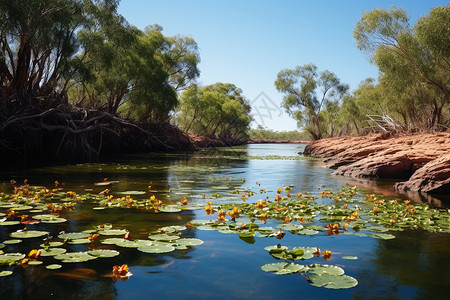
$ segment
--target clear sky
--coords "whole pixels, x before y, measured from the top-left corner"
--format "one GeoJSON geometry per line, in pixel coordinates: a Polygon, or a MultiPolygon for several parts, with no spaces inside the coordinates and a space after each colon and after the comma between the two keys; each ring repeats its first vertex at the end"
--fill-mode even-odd
{"type": "Polygon", "coordinates": [[[169,36],[175,35],[190,36],[195,39],[199,47],[201,60],[199,67],[201,72],[199,83],[203,86],[217,82],[232,83],[242,89],[245,97],[251,102],[255,119],[253,127],[259,124],[276,131],[296,129],[296,121],[292,119],[281,110],[280,105],[283,96],[274,88],[274,82],[280,70],[310,63],[316,64],[321,71],[326,69],[335,73],[344,82],[349,84],[352,90],[356,89],[361,81],[368,77],[377,78],[378,69],[370,63],[368,57],[356,48],[352,32],[362,13],[377,8],[389,8],[390,4],[405,9],[413,24],[433,7],[444,5],[449,2],[440,0],[296,0],[168,0],[122,0],[118,11],[132,24],[142,29],[151,24],[159,24],[164,28],[163,34],[169,36]]]}

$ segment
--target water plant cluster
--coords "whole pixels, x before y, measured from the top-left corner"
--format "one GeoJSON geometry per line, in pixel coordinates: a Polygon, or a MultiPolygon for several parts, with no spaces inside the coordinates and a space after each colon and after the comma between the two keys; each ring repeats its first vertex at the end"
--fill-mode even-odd
{"type": "MultiPolygon", "coordinates": [[[[49,271],[62,268],[64,264],[81,263],[97,259],[107,259],[118,256],[123,248],[134,248],[139,252],[157,255],[186,249],[204,244],[202,240],[188,236],[186,232],[192,229],[214,231],[225,234],[235,234],[244,242],[252,244],[259,238],[273,238],[276,244],[266,248],[269,262],[261,267],[262,271],[283,275],[299,273],[313,286],[335,289],[351,288],[358,284],[357,279],[347,275],[341,267],[317,262],[306,264],[296,263],[317,258],[329,261],[334,254],[332,249],[319,249],[313,245],[290,247],[283,245],[283,238],[288,234],[304,236],[313,235],[335,236],[340,234],[388,240],[395,239],[395,231],[412,230],[424,230],[437,233],[450,233],[450,210],[433,208],[423,203],[413,203],[408,200],[383,198],[374,194],[365,195],[354,186],[346,186],[339,190],[329,189],[320,184],[315,193],[291,193],[294,187],[289,184],[272,191],[261,188],[261,182],[252,188],[238,188],[246,180],[224,177],[210,179],[211,184],[216,184],[220,179],[225,186],[211,186],[211,194],[202,194],[199,199],[188,199],[184,196],[177,203],[164,203],[149,191],[128,191],[126,195],[114,196],[111,190],[106,189],[98,194],[89,193],[81,195],[65,190],[56,183],[53,189],[37,186],[31,186],[26,182],[20,186],[11,181],[12,193],[0,193],[0,227],[2,231],[0,242],[0,276],[7,276],[19,269],[44,264],[49,271]],[[165,226],[149,231],[147,239],[133,239],[133,233],[125,228],[116,228],[111,224],[102,224],[77,232],[61,232],[51,237],[52,226],[70,221],[71,211],[82,205],[90,205],[94,210],[115,209],[129,209],[144,210],[151,214],[181,214],[185,211],[197,210],[199,217],[183,225],[165,226]],[[222,193],[241,194],[242,203],[229,203],[220,199],[217,189],[222,193]],[[32,240],[36,246],[23,253],[9,251],[24,240],[32,240]],[[69,245],[85,245],[85,251],[68,252],[69,245]]],[[[132,275],[127,265],[111,265],[111,278],[125,280],[132,275]]],[[[344,255],[343,259],[359,259],[353,256],[344,255]]]]}

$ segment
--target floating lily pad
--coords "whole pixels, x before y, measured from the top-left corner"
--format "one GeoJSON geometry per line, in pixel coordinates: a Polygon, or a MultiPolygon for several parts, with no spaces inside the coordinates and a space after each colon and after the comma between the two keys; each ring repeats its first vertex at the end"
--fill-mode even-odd
{"type": "Polygon", "coordinates": [[[169,213],[174,213],[179,212],[182,210],[176,206],[166,205],[168,206],[163,206],[158,208],[158,209],[160,212],[169,213]]]}
{"type": "Polygon", "coordinates": [[[44,262],[40,261],[29,260],[27,263],[27,264],[32,266],[33,265],[39,265],[43,263],[44,262]]]}
{"type": "Polygon", "coordinates": [[[395,236],[391,234],[381,233],[370,233],[366,235],[373,238],[388,240],[389,239],[394,239],[395,237],[395,236]]]}
{"type": "Polygon", "coordinates": [[[40,247],[44,248],[47,247],[58,247],[64,244],[65,243],[57,241],[53,241],[51,242],[40,244],[40,247]]]}
{"type": "Polygon", "coordinates": [[[165,227],[160,228],[155,232],[160,232],[175,233],[179,231],[185,230],[186,228],[186,226],[167,226],[165,227]]]}
{"type": "Polygon", "coordinates": [[[272,246],[268,246],[264,248],[266,250],[270,252],[281,252],[288,249],[289,248],[285,246],[281,246],[276,245],[272,246]]]}
{"type": "Polygon", "coordinates": [[[68,252],[67,251],[67,250],[63,248],[51,248],[47,249],[41,249],[41,256],[54,256],[68,252]]]}
{"type": "Polygon", "coordinates": [[[9,239],[11,240],[7,240],[3,241],[3,244],[9,245],[13,244],[17,244],[22,242],[22,240],[18,239],[9,239]]]}
{"type": "Polygon", "coordinates": [[[34,208],[35,207],[31,206],[23,205],[24,206],[19,206],[14,208],[14,210],[20,211],[25,210],[30,210],[34,208]]]}
{"type": "Polygon", "coordinates": [[[25,259],[25,254],[19,253],[3,253],[5,254],[0,254],[0,261],[5,260],[11,260],[15,261],[22,260],[24,257],[25,259]]]}
{"type": "Polygon", "coordinates": [[[118,236],[121,235],[124,235],[129,232],[125,229],[109,229],[105,230],[102,230],[98,232],[102,235],[118,236]]]}
{"type": "Polygon", "coordinates": [[[115,245],[122,247],[131,248],[136,248],[141,247],[148,246],[152,245],[152,241],[148,240],[136,240],[132,241],[124,239],[120,240],[122,241],[116,241],[115,245]]]}
{"type": "Polygon", "coordinates": [[[101,241],[102,244],[107,244],[114,245],[120,242],[124,241],[124,239],[122,238],[108,238],[101,241]]]}
{"type": "Polygon", "coordinates": [[[350,276],[346,275],[316,274],[312,274],[309,278],[311,282],[311,285],[319,287],[323,287],[331,289],[344,289],[351,288],[357,285],[358,281],[354,278],[350,276]]]}
{"type": "Polygon", "coordinates": [[[87,252],[88,254],[96,257],[107,258],[118,256],[120,254],[119,252],[115,250],[99,249],[97,250],[91,250],[87,252]]]}
{"type": "Polygon", "coordinates": [[[175,235],[149,235],[149,239],[157,241],[164,241],[169,242],[174,241],[180,238],[179,236],[175,235]]]}
{"type": "Polygon", "coordinates": [[[44,231],[25,230],[23,231],[19,231],[11,233],[10,236],[14,238],[31,238],[40,237],[46,235],[48,235],[48,232],[44,231]]]}
{"type": "Polygon", "coordinates": [[[202,240],[195,238],[182,238],[177,240],[176,241],[177,245],[181,245],[192,246],[202,245],[204,242],[202,240]]]}
{"type": "Polygon", "coordinates": [[[342,259],[351,260],[356,260],[359,258],[356,256],[343,256],[342,259]]]}
{"type": "Polygon", "coordinates": [[[330,275],[342,275],[344,274],[344,270],[338,266],[330,265],[313,264],[309,266],[309,268],[308,272],[313,273],[319,275],[327,274],[330,275]]]}
{"type": "Polygon", "coordinates": [[[306,228],[302,229],[298,231],[297,230],[297,234],[302,235],[314,235],[319,233],[319,231],[311,229],[304,229],[306,228]]]}
{"type": "Polygon", "coordinates": [[[273,272],[278,275],[283,275],[295,273],[306,270],[307,268],[305,266],[293,263],[279,262],[281,263],[277,263],[267,264],[262,266],[261,269],[266,272],[273,272]]]}
{"type": "Polygon", "coordinates": [[[0,226],[7,226],[16,225],[20,224],[20,221],[1,221],[0,224],[0,226]]]}
{"type": "Polygon", "coordinates": [[[80,232],[75,232],[71,233],[65,233],[58,235],[58,238],[63,239],[67,239],[71,240],[82,239],[88,238],[90,235],[91,234],[80,232]]]}
{"type": "Polygon", "coordinates": [[[91,260],[98,258],[97,257],[90,255],[86,252],[68,252],[70,253],[66,253],[54,256],[54,258],[60,260],[65,263],[70,263],[83,262],[91,260]]]}
{"type": "Polygon", "coordinates": [[[0,243],[0,249],[4,248],[6,246],[2,243],[0,243]]]}
{"type": "Polygon", "coordinates": [[[1,271],[0,273],[0,277],[3,277],[8,276],[14,273],[11,271],[1,271]]]}
{"type": "Polygon", "coordinates": [[[118,194],[127,195],[131,195],[129,196],[136,195],[143,195],[147,193],[143,191],[125,191],[123,192],[118,192],[118,194]]]}
{"type": "Polygon", "coordinates": [[[278,227],[277,228],[288,231],[298,231],[304,228],[303,227],[303,226],[299,224],[280,224],[276,226],[278,227]]]}
{"type": "Polygon", "coordinates": [[[90,244],[91,242],[92,241],[87,238],[83,239],[73,239],[68,241],[69,244],[90,244]]]}
{"type": "Polygon", "coordinates": [[[63,266],[59,264],[50,264],[52,265],[48,265],[47,264],[46,269],[52,270],[59,269],[63,266]]]}
{"type": "Polygon", "coordinates": [[[158,245],[153,245],[136,248],[138,250],[145,253],[166,253],[171,252],[175,250],[175,247],[171,245],[170,245],[156,244],[158,245]]]}

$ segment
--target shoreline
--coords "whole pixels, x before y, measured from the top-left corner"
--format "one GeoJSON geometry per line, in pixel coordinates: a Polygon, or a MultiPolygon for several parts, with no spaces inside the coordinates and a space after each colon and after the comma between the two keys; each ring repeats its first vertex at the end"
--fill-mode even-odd
{"type": "Polygon", "coordinates": [[[312,142],[305,147],[304,156],[323,158],[325,167],[336,170],[331,174],[359,178],[381,178],[392,179],[398,182],[394,186],[395,190],[402,193],[450,194],[450,133],[446,132],[426,133],[405,135],[373,134],[364,136],[328,138],[312,142]]]}

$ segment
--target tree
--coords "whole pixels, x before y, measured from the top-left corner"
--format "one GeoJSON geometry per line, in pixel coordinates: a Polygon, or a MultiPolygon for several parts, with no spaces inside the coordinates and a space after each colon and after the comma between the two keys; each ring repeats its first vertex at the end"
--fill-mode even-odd
{"type": "Polygon", "coordinates": [[[432,9],[411,28],[405,11],[399,8],[392,7],[388,10],[384,9],[375,9],[364,14],[355,27],[354,34],[358,47],[369,54],[373,63],[379,67],[380,73],[379,81],[390,94],[392,99],[397,104],[396,111],[402,116],[403,122],[407,127],[433,128],[442,122],[443,110],[450,102],[450,30],[448,23],[450,16],[450,4],[432,9]],[[430,115],[421,112],[431,111],[430,115]]]}
{"type": "Polygon", "coordinates": [[[76,30],[80,28],[86,20],[82,1],[70,0],[39,0],[35,1],[15,0],[5,1],[1,0],[0,5],[0,78],[1,92],[0,96],[2,103],[6,108],[8,114],[13,114],[17,109],[35,107],[46,107],[66,101],[66,88],[60,84],[70,58],[79,50],[79,44],[76,35],[76,30]]]}
{"type": "Polygon", "coordinates": [[[217,83],[200,88],[196,85],[192,85],[182,93],[178,110],[177,121],[180,127],[187,131],[200,135],[208,134],[217,136],[226,140],[246,138],[251,120],[250,113],[251,107],[247,100],[242,96],[242,90],[231,84],[217,83]]]}
{"type": "Polygon", "coordinates": [[[304,126],[314,139],[320,139],[322,136],[322,126],[319,115],[325,105],[340,101],[350,87],[346,84],[342,84],[335,74],[327,70],[319,73],[315,64],[309,64],[302,66],[298,66],[294,69],[286,69],[279,72],[275,84],[276,88],[285,95],[283,101],[282,105],[288,113],[298,120],[299,126],[304,126]]]}

